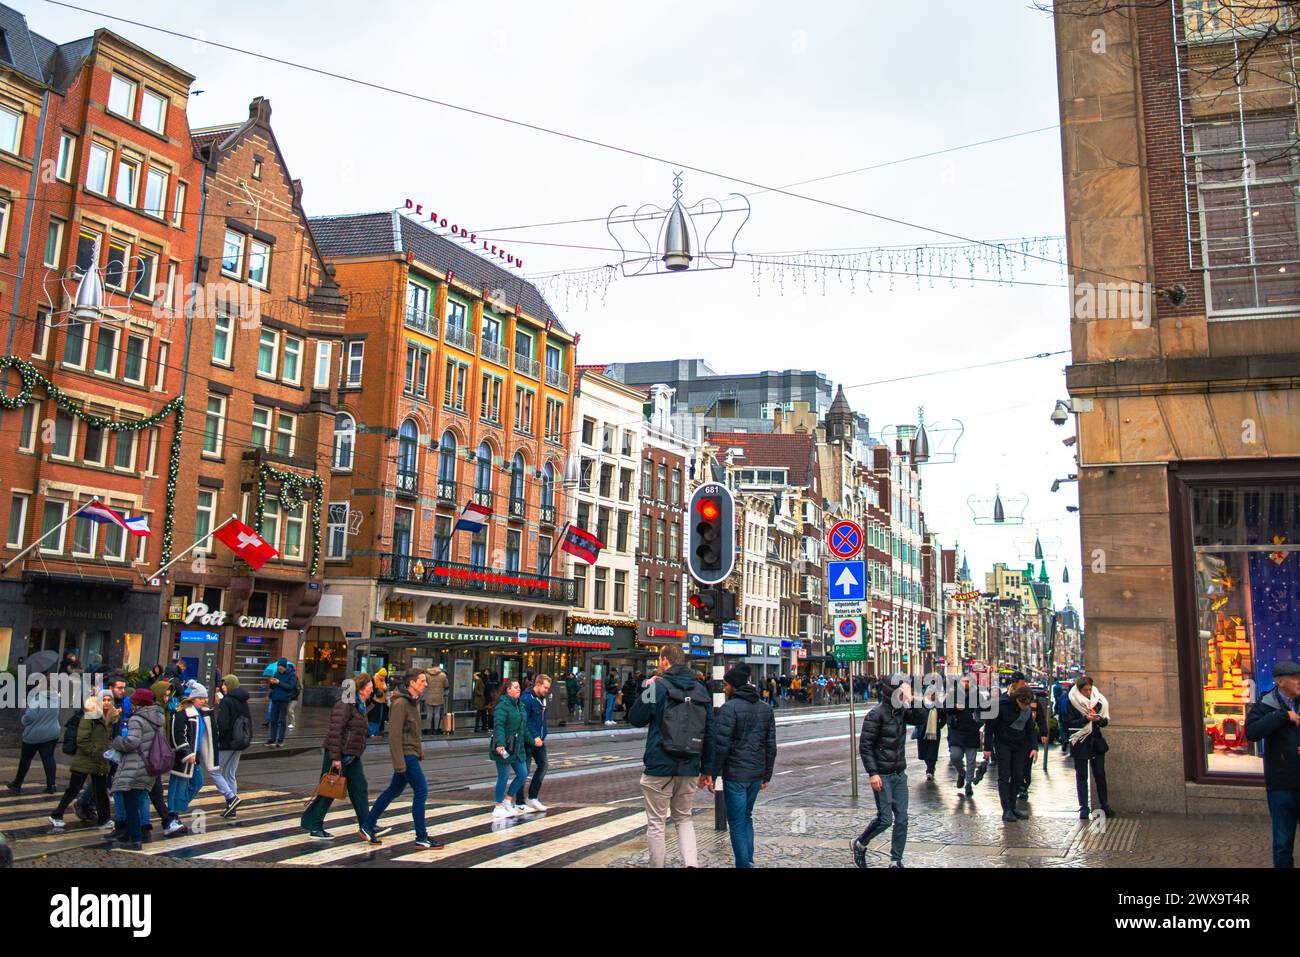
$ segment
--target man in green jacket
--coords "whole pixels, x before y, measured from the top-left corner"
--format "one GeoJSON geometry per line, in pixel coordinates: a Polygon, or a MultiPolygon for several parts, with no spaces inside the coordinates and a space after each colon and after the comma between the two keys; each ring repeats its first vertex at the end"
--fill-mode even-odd
{"type": "Polygon", "coordinates": [[[695,793],[699,786],[710,783],[702,774],[711,766],[714,734],[712,696],[684,664],[685,656],[680,645],[670,644],[662,648],[658,675],[649,679],[646,689],[639,694],[628,715],[630,725],[648,728],[644,756],[644,771],[640,783],[646,806],[650,867],[663,868],[666,854],[665,829],[669,817],[675,825],[685,867],[698,867],[692,812],[695,793]],[[698,741],[689,742],[665,740],[665,716],[671,697],[675,720],[681,708],[698,709],[690,713],[693,723],[703,728],[698,741]]]}
{"type": "Polygon", "coordinates": [[[421,849],[436,849],[444,846],[428,836],[425,820],[425,805],[428,789],[421,763],[423,757],[420,701],[427,682],[427,676],[423,669],[411,668],[405,672],[401,685],[389,690],[389,743],[394,771],[389,785],[372,806],[366,820],[359,828],[361,835],[372,844],[382,844],[376,831],[379,819],[390,804],[409,784],[412,790],[412,814],[416,835],[416,846],[421,849]]]}

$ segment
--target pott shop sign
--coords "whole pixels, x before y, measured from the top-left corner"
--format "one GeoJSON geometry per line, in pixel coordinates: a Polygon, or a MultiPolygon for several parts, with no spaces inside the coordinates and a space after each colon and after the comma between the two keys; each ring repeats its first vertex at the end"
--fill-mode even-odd
{"type": "MultiPolygon", "coordinates": [[[[194,602],[187,606],[184,623],[218,626],[227,624],[228,614],[222,609],[211,610],[204,602],[194,602]]],[[[288,619],[260,616],[239,616],[236,623],[239,628],[282,631],[288,629],[288,619]]]]}

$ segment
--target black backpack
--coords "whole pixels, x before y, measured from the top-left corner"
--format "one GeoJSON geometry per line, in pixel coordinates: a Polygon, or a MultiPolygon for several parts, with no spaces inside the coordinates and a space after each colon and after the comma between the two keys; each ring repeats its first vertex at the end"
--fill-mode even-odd
{"type": "Polygon", "coordinates": [[[71,715],[64,726],[62,749],[64,754],[75,756],[77,752],[77,735],[83,712],[78,710],[71,715]]]}
{"type": "Polygon", "coordinates": [[[250,717],[246,712],[242,711],[234,717],[228,737],[227,751],[241,751],[246,749],[251,745],[252,737],[252,731],[250,717]]]}
{"type": "Polygon", "coordinates": [[[711,695],[698,681],[689,691],[684,691],[670,682],[665,682],[666,699],[660,722],[661,748],[671,757],[681,760],[696,758],[702,755],[709,711],[712,706],[711,695]]]}

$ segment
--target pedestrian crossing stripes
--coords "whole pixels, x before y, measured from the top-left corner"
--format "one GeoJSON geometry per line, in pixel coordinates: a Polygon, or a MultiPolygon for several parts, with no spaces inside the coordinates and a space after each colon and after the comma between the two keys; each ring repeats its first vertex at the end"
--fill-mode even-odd
{"type": "Polygon", "coordinates": [[[326,815],[325,827],[336,835],[331,843],[314,839],[302,830],[299,821],[304,802],[269,808],[267,817],[199,834],[149,842],[139,851],[121,851],[145,857],[176,859],[197,863],[230,862],[292,866],[390,866],[493,867],[529,867],[570,860],[626,841],[646,824],[642,810],[601,805],[559,806],[540,814],[508,819],[493,818],[490,803],[430,804],[424,815],[429,836],[445,845],[444,849],[414,849],[415,835],[409,800],[394,802],[379,823],[380,829],[391,828],[379,845],[371,845],[356,834],[355,814],[349,805],[337,806],[326,815]]]}
{"type": "MultiPolygon", "coordinates": [[[[57,807],[62,793],[54,795],[36,794],[0,802],[0,828],[10,839],[20,838],[53,831],[49,817],[57,807]]],[[[264,808],[271,798],[284,798],[285,792],[273,790],[257,790],[241,795],[244,801],[240,808],[246,812],[264,808]]],[[[226,804],[218,793],[203,794],[191,802],[191,812],[200,808],[211,815],[226,804]]],[[[70,806],[64,817],[67,827],[59,832],[64,834],[87,833],[94,830],[94,825],[79,820],[70,806]]]]}

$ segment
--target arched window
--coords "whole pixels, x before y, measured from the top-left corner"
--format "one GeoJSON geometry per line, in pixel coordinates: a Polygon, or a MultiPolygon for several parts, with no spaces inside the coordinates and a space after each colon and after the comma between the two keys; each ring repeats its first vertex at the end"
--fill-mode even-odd
{"type": "Polygon", "coordinates": [[[355,421],[352,416],[346,413],[338,413],[335,418],[333,437],[333,469],[348,470],[352,468],[356,431],[355,421]]]}
{"type": "Polygon", "coordinates": [[[406,476],[415,476],[417,469],[418,439],[418,429],[414,421],[407,419],[399,429],[399,445],[398,468],[399,475],[406,476]]]}
{"type": "Polygon", "coordinates": [[[490,446],[485,442],[479,445],[476,455],[475,489],[479,491],[491,491],[491,475],[492,455],[490,446]]]}
{"type": "Polygon", "coordinates": [[[524,497],[524,461],[522,453],[517,452],[512,461],[510,483],[510,496],[512,500],[522,501],[524,497]]]}
{"type": "Polygon", "coordinates": [[[439,479],[443,481],[453,481],[456,473],[456,462],[457,442],[454,434],[449,430],[443,433],[440,443],[438,473],[439,479]]]}
{"type": "Polygon", "coordinates": [[[554,491],[555,471],[553,465],[548,461],[543,470],[541,481],[541,505],[547,507],[553,507],[554,503],[554,491]]]}

